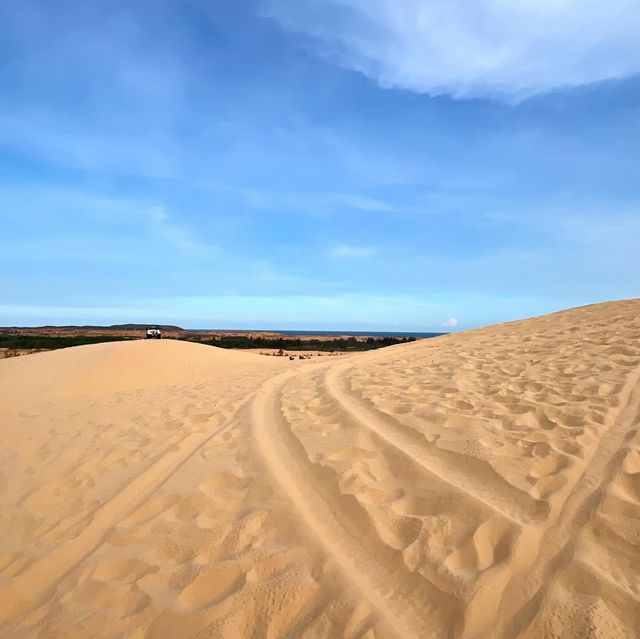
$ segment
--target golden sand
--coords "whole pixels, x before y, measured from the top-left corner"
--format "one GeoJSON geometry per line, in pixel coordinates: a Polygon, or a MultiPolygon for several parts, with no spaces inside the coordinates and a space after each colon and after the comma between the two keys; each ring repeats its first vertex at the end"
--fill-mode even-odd
{"type": "Polygon", "coordinates": [[[640,300],[597,305],[348,357],[293,361],[169,340],[109,343],[25,356],[0,362],[0,636],[16,638],[128,637],[403,638],[627,638],[640,636],[640,300]]]}

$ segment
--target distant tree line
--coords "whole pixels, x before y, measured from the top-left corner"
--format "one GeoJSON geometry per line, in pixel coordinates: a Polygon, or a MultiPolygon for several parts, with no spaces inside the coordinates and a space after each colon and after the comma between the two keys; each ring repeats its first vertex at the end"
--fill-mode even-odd
{"type": "Polygon", "coordinates": [[[75,346],[98,343],[128,340],[134,338],[120,336],[47,336],[4,334],[0,334],[0,348],[15,349],[37,349],[50,350],[75,346]]]}
{"type": "Polygon", "coordinates": [[[242,336],[229,335],[212,338],[199,342],[223,348],[240,349],[277,349],[303,351],[321,351],[325,352],[336,351],[365,351],[393,345],[416,341],[416,337],[369,337],[365,340],[359,340],[355,337],[337,338],[323,340],[317,339],[306,339],[285,337],[281,338],[242,336]]]}
{"type": "MultiPolygon", "coordinates": [[[[275,349],[305,351],[363,351],[416,341],[417,337],[370,337],[359,340],[355,337],[338,337],[330,339],[304,339],[297,337],[259,337],[239,335],[222,335],[218,337],[200,339],[196,336],[190,335],[189,341],[230,349],[275,349]]],[[[46,335],[21,335],[12,333],[4,334],[0,333],[0,348],[11,349],[35,349],[50,350],[81,345],[137,339],[129,336],[99,335],[56,336],[46,335]]]]}

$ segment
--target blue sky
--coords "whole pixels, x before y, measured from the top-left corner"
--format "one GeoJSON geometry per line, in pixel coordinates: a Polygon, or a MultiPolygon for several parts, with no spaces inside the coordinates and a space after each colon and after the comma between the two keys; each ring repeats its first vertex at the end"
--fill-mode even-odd
{"type": "Polygon", "coordinates": [[[25,2],[0,5],[0,324],[172,322],[191,327],[430,330],[467,328],[598,301],[640,295],[640,6],[636,1],[466,0],[274,0],[236,3],[187,1],[25,2]]]}

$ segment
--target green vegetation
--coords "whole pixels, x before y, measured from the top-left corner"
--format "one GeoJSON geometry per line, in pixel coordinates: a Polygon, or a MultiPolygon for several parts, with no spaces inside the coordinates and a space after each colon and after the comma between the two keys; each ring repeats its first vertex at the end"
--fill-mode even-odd
{"type": "Polygon", "coordinates": [[[0,334],[0,348],[15,349],[40,349],[49,350],[89,344],[127,340],[132,338],[120,336],[48,336],[27,335],[5,334],[0,334]]]}
{"type": "Polygon", "coordinates": [[[243,336],[221,336],[200,342],[223,348],[248,349],[277,349],[301,351],[322,351],[326,352],[337,351],[363,351],[375,349],[387,346],[415,341],[416,337],[370,337],[365,340],[357,340],[356,337],[338,338],[326,340],[314,339],[303,339],[291,337],[275,338],[243,336]]]}

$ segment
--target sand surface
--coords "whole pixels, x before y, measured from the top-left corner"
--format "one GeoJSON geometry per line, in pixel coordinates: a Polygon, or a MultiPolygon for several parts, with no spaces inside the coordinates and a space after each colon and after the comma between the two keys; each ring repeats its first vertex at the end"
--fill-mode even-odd
{"type": "Polygon", "coordinates": [[[628,638],[640,635],[640,300],[584,307],[548,316],[346,357],[293,361],[169,340],[124,342],[86,346],[0,361],[0,636],[13,638],[312,637],[563,638],[628,638]]]}

